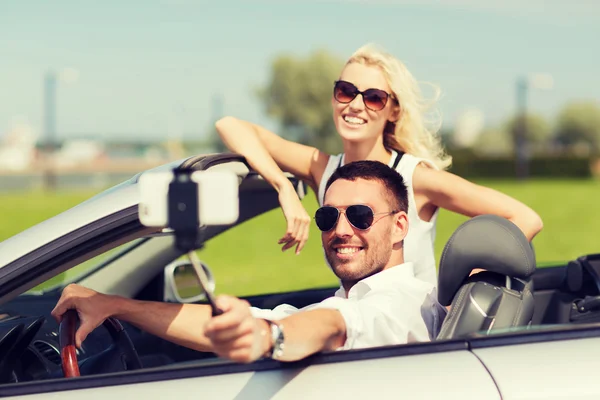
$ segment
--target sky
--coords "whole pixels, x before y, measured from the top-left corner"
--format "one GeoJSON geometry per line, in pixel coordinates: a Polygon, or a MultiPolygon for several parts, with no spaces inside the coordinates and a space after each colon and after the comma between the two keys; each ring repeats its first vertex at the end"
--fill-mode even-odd
{"type": "Polygon", "coordinates": [[[377,43],[402,60],[419,81],[434,82],[444,93],[439,105],[445,127],[453,127],[465,112],[475,109],[483,115],[485,125],[495,125],[510,117],[516,110],[515,83],[518,77],[535,73],[551,73],[554,84],[551,90],[531,89],[528,98],[528,108],[552,120],[568,101],[600,100],[600,1],[592,0],[497,0],[363,0],[217,0],[104,0],[0,0],[0,135],[7,133],[17,122],[29,123],[37,134],[43,134],[43,79],[47,70],[77,71],[75,82],[60,81],[57,92],[57,137],[93,137],[159,140],[182,131],[189,135],[204,135],[214,117],[213,97],[223,97],[222,112],[277,129],[276,123],[267,117],[252,90],[268,81],[269,64],[280,54],[308,55],[313,50],[326,49],[344,59],[364,43],[377,43]]]}

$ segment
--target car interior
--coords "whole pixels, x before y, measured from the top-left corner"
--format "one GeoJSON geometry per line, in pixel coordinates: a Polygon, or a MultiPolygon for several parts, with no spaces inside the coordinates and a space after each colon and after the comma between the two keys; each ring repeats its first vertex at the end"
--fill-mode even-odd
{"type": "MultiPolygon", "coordinates": [[[[536,269],[534,250],[510,222],[495,217],[483,216],[472,219],[457,229],[445,249],[439,266],[439,299],[441,304],[450,308],[436,341],[465,339],[473,340],[515,327],[517,334],[524,329],[600,322],[600,254],[585,255],[565,264],[536,269]],[[473,274],[478,268],[486,271],[473,274]]],[[[173,232],[167,229],[150,230],[130,220],[131,215],[113,226],[108,240],[91,245],[73,240],[56,249],[64,255],[54,267],[54,273],[31,281],[38,283],[63,271],[89,261],[96,262],[73,281],[103,293],[116,294],[134,299],[153,301],[176,301],[203,303],[205,299],[197,287],[186,294],[182,289],[181,276],[189,275],[186,262],[182,262],[182,254],[174,247],[173,232]]],[[[21,294],[0,305],[0,384],[25,382],[63,377],[61,353],[61,328],[50,315],[66,282],[42,291],[34,290],[34,284],[21,284],[21,294]]],[[[91,333],[76,354],[79,369],[82,376],[141,368],[151,368],[178,363],[219,362],[214,354],[194,351],[158,338],[124,322],[109,321],[91,333]]],[[[277,193],[259,176],[242,167],[240,174],[240,217],[237,225],[279,206],[277,193]]],[[[324,300],[333,294],[338,287],[330,287],[248,296],[244,297],[252,306],[269,309],[285,302],[299,308],[324,300]]],[[[203,227],[204,240],[208,240],[233,227],[227,226],[203,227]]],[[[188,162],[200,170],[219,165],[218,159],[213,158],[211,166],[200,158],[188,162]]],[[[305,189],[302,183],[290,177],[301,194],[305,189]]],[[[210,267],[202,265],[210,275],[210,267]]]]}
{"type": "Polygon", "coordinates": [[[526,326],[531,323],[534,311],[533,284],[531,277],[535,270],[535,258],[533,249],[518,227],[506,219],[493,215],[481,215],[468,220],[456,230],[448,242],[442,254],[439,269],[438,299],[442,305],[450,306],[450,311],[443,323],[438,339],[449,339],[456,338],[476,332],[488,332],[494,329],[499,329],[526,326]],[[473,274],[476,268],[484,271],[473,274]]]}

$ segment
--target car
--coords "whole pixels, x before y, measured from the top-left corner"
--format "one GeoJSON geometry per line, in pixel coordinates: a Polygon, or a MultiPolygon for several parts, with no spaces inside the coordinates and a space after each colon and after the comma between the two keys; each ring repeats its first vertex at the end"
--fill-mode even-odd
{"type": "MultiPolygon", "coordinates": [[[[589,254],[564,263],[536,268],[534,250],[514,225],[496,216],[480,216],[463,223],[449,239],[439,263],[439,302],[450,308],[433,341],[316,354],[299,361],[286,363],[265,358],[249,364],[239,364],[167,342],[112,317],[88,336],[81,349],[75,349],[72,342],[76,320],[67,317],[60,325],[49,315],[66,284],[75,282],[98,291],[143,300],[175,302],[207,302],[206,295],[198,286],[194,269],[174,245],[173,230],[144,226],[139,219],[138,175],[0,243],[0,397],[42,399],[51,394],[60,399],[99,398],[206,398],[229,399],[351,398],[391,397],[417,399],[581,399],[600,398],[600,380],[596,379],[600,357],[600,254],[589,254]],[[83,273],[49,286],[59,274],[80,268],[83,273]],[[485,270],[472,274],[477,267],[485,270]]],[[[239,218],[234,224],[202,227],[205,241],[278,207],[278,193],[237,154],[224,153],[193,156],[149,171],[166,171],[181,166],[199,171],[232,171],[239,177],[239,218]]],[[[268,309],[284,302],[299,307],[318,302],[334,294],[334,287],[245,296],[251,305],[268,309]]],[[[291,175],[287,175],[301,198],[306,194],[306,185],[291,175]]],[[[209,280],[209,291],[215,287],[213,269],[202,263],[209,280]]]]}

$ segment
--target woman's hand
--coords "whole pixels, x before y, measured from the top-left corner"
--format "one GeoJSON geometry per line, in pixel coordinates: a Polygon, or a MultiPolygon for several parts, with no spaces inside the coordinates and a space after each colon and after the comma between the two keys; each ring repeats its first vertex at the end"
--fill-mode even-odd
{"type": "Polygon", "coordinates": [[[299,254],[308,239],[311,219],[302,204],[292,184],[283,187],[279,192],[279,201],[287,222],[287,229],[285,234],[278,242],[278,244],[283,244],[282,252],[296,245],[296,254],[299,254]]]}

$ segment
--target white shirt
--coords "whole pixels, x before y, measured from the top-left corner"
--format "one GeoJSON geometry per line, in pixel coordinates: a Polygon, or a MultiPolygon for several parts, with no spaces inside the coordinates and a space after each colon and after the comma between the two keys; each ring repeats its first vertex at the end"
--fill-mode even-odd
{"type": "Polygon", "coordinates": [[[415,278],[412,263],[408,262],[390,268],[357,282],[350,290],[347,297],[345,291],[342,287],[336,291],[335,295],[320,302],[300,309],[287,304],[280,305],[272,310],[268,310],[251,307],[253,317],[273,320],[282,319],[297,312],[323,308],[337,309],[341,314],[346,324],[346,343],[337,350],[342,350],[429,341],[437,336],[446,311],[437,301],[437,294],[433,285],[415,278]]]}
{"type": "MultiPolygon", "coordinates": [[[[431,168],[438,169],[436,165],[428,160],[407,154],[403,154],[395,170],[401,174],[407,188],[408,202],[408,220],[409,224],[408,233],[404,240],[404,259],[408,262],[412,262],[415,266],[415,276],[437,287],[437,271],[434,249],[436,225],[439,207],[428,222],[423,220],[418,216],[413,187],[413,176],[416,166],[422,162],[428,164],[431,168]]],[[[344,165],[344,153],[330,156],[319,186],[318,195],[319,205],[323,205],[326,182],[340,165],[344,165]]],[[[397,155],[396,151],[392,150],[392,155],[387,166],[392,167],[397,155]]]]}

